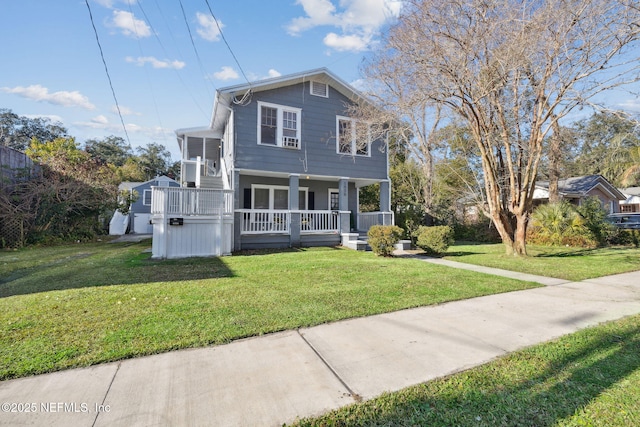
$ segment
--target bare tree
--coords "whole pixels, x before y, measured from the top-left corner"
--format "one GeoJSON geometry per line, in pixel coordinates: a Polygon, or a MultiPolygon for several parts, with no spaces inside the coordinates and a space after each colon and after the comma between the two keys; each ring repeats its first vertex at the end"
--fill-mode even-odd
{"type": "Polygon", "coordinates": [[[421,193],[421,198],[424,202],[423,210],[431,215],[433,206],[434,152],[436,144],[433,133],[440,125],[442,106],[433,102],[421,92],[420,88],[409,78],[405,75],[404,65],[382,52],[380,56],[374,56],[362,70],[370,86],[365,89],[367,101],[353,104],[349,106],[351,116],[359,120],[360,128],[357,133],[359,145],[378,138],[389,138],[397,141],[404,147],[419,166],[423,174],[421,193]]]}
{"type": "Polygon", "coordinates": [[[486,196],[485,214],[493,221],[509,254],[526,255],[526,230],[532,208],[532,198],[545,137],[552,134],[556,123],[577,107],[587,105],[597,94],[639,80],[640,62],[639,33],[640,11],[636,0],[449,0],[431,1],[409,0],[399,21],[390,31],[386,41],[368,73],[391,93],[403,87],[410,91],[397,101],[425,105],[436,105],[452,113],[468,127],[481,155],[486,196]],[[395,73],[395,79],[379,79],[387,73],[395,73]]]}

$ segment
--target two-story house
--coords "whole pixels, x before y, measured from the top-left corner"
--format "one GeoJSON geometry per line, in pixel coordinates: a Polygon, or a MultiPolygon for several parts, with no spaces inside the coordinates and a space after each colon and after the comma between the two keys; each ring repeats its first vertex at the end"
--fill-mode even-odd
{"type": "Polygon", "coordinates": [[[152,221],[154,225],[153,256],[163,258],[228,254],[234,250],[262,248],[331,245],[354,245],[359,232],[365,232],[373,224],[392,224],[386,140],[362,141],[362,137],[357,139],[355,121],[348,116],[348,104],[365,100],[356,90],[325,68],[218,89],[216,94],[210,126],[176,130],[181,156],[181,188],[153,188],[152,221]],[[359,213],[359,187],[380,183],[380,212],[359,213]]]}

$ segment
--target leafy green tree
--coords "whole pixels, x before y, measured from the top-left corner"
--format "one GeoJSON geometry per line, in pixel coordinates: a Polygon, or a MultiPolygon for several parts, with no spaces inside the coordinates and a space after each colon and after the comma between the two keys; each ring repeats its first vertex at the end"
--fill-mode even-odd
{"type": "Polygon", "coordinates": [[[101,140],[97,139],[90,139],[85,142],[85,150],[90,154],[92,158],[97,159],[105,163],[108,163],[119,167],[124,165],[128,159],[133,156],[132,148],[123,138],[111,135],[101,140]]]}
{"type": "Polygon", "coordinates": [[[66,128],[60,122],[52,122],[50,119],[41,117],[31,118],[17,115],[8,109],[0,109],[0,144],[16,149],[20,151],[25,151],[33,138],[43,141],[51,141],[58,138],[63,138],[69,136],[66,128]]]}
{"type": "Polygon", "coordinates": [[[145,181],[152,179],[157,176],[166,174],[173,165],[170,152],[163,145],[156,143],[149,143],[145,146],[136,148],[138,160],[140,167],[144,174],[145,181]]]}
{"type": "Polygon", "coordinates": [[[590,118],[575,123],[573,127],[579,149],[578,155],[575,159],[575,170],[578,175],[600,174],[616,185],[620,185],[624,178],[626,170],[633,161],[634,147],[640,147],[640,127],[637,122],[622,112],[602,112],[593,114],[590,118]]]}

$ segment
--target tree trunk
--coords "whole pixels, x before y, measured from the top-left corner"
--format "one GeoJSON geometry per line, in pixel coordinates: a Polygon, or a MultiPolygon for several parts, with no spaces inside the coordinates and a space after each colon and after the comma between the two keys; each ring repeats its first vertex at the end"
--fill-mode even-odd
{"type": "Polygon", "coordinates": [[[520,256],[527,256],[526,243],[526,234],[528,222],[528,213],[516,215],[516,228],[513,251],[513,255],[520,256]]]}

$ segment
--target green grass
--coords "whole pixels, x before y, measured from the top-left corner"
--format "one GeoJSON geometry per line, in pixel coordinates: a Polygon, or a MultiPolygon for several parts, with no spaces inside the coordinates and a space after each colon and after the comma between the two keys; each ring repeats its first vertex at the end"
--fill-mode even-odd
{"type": "Polygon", "coordinates": [[[566,426],[640,426],[640,316],[634,316],[581,331],[557,340],[514,353],[477,368],[379,397],[369,401],[352,405],[329,413],[319,418],[301,420],[295,426],[566,426]]]}
{"type": "Polygon", "coordinates": [[[590,249],[563,247],[552,247],[528,245],[528,257],[515,257],[506,255],[503,244],[457,244],[449,248],[443,258],[460,262],[558,278],[575,281],[632,271],[640,270],[640,249],[625,247],[617,247],[590,249]]]}
{"type": "Polygon", "coordinates": [[[0,379],[13,378],[167,351],[174,349],[225,343],[235,339],[344,319],[538,286],[534,284],[433,265],[413,259],[384,258],[356,251],[328,248],[267,252],[220,258],[199,258],[169,261],[153,261],[145,250],[151,245],[147,242],[133,244],[96,243],[0,252],[0,379]]]}

